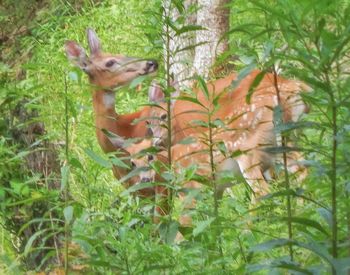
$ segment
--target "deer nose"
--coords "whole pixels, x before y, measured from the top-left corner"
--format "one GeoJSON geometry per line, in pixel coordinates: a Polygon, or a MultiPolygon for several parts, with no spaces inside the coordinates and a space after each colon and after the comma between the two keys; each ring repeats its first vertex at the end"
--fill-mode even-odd
{"type": "Polygon", "coordinates": [[[148,60],[146,63],[146,70],[147,72],[151,72],[157,70],[158,66],[158,62],[154,60],[148,60]]]}
{"type": "Polygon", "coordinates": [[[151,182],[151,178],[146,177],[141,179],[141,183],[144,183],[151,182]]]}

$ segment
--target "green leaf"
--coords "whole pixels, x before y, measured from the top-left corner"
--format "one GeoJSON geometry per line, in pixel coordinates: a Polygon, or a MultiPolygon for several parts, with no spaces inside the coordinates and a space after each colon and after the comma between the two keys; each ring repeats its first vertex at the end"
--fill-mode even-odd
{"type": "Polygon", "coordinates": [[[180,96],[176,99],[178,100],[189,101],[196,104],[201,106],[206,109],[208,109],[200,102],[199,102],[197,98],[185,96],[180,96]]]}
{"type": "Polygon", "coordinates": [[[112,168],[112,164],[108,161],[101,157],[91,150],[87,148],[84,149],[85,152],[90,158],[103,167],[108,168],[112,168]]]}
{"type": "Polygon", "coordinates": [[[290,189],[288,190],[284,190],[273,193],[271,193],[267,195],[261,197],[260,199],[265,200],[265,199],[269,199],[277,197],[290,196],[296,196],[296,194],[294,190],[290,189]]]}
{"type": "Polygon", "coordinates": [[[345,190],[349,195],[350,193],[350,181],[349,181],[345,183],[345,190]]]}
{"type": "Polygon", "coordinates": [[[20,152],[15,156],[8,161],[12,161],[18,159],[22,159],[31,153],[33,152],[31,151],[22,151],[20,152]]]}
{"type": "Polygon", "coordinates": [[[222,141],[221,141],[216,144],[216,145],[221,153],[222,153],[225,157],[228,152],[227,148],[224,142],[222,141]]]}
{"type": "Polygon", "coordinates": [[[84,170],[84,168],[79,160],[80,159],[78,159],[74,157],[72,157],[71,159],[70,157],[69,164],[72,166],[78,169],[83,170],[84,170]]]}
{"type": "MultiPolygon", "coordinates": [[[[312,227],[318,230],[328,236],[329,235],[327,231],[317,222],[313,220],[305,218],[295,217],[291,217],[291,221],[292,223],[296,223],[307,226],[312,227]]],[[[284,221],[288,221],[288,217],[281,217],[283,218],[279,218],[284,221]]]]}
{"type": "Polygon", "coordinates": [[[257,63],[253,62],[247,66],[238,73],[237,78],[233,80],[230,86],[231,89],[236,89],[239,85],[242,80],[248,75],[250,74],[252,70],[256,68],[256,64],[257,63]]]}
{"type": "Polygon", "coordinates": [[[133,79],[129,85],[129,88],[132,89],[133,89],[143,82],[143,81],[149,77],[150,76],[145,75],[143,76],[138,76],[137,78],[133,79]]]}
{"type": "Polygon", "coordinates": [[[123,161],[119,158],[115,156],[112,156],[110,159],[110,160],[112,163],[114,165],[118,167],[124,168],[126,169],[130,169],[130,167],[123,161]]]}
{"type": "Polygon", "coordinates": [[[333,266],[334,266],[337,272],[337,274],[345,274],[350,271],[350,257],[347,258],[333,259],[332,260],[333,266]]]}
{"type": "Polygon", "coordinates": [[[190,123],[191,125],[196,126],[200,126],[205,128],[209,128],[209,127],[208,123],[205,122],[201,120],[191,120],[190,123]]]}
{"type": "Polygon", "coordinates": [[[61,167],[61,191],[65,189],[67,184],[69,175],[70,169],[69,165],[63,165],[65,166],[61,167]]]}
{"type": "MultiPolygon", "coordinates": [[[[275,270],[277,268],[283,268],[289,270],[297,271],[302,273],[303,274],[308,274],[313,275],[314,273],[306,269],[301,268],[299,264],[291,261],[289,259],[285,258],[286,259],[268,260],[267,259],[266,263],[260,264],[251,264],[247,266],[247,270],[246,270],[249,274],[257,272],[262,272],[260,271],[265,269],[269,270],[275,270]]],[[[273,274],[272,271],[271,274],[273,274]]]]}
{"type": "Polygon", "coordinates": [[[187,25],[185,26],[184,26],[179,29],[175,29],[176,35],[178,35],[188,32],[202,30],[207,30],[207,29],[199,25],[187,25]]]}
{"type": "Polygon", "coordinates": [[[251,102],[251,98],[255,90],[255,89],[260,83],[264,77],[266,73],[265,71],[261,71],[261,72],[257,74],[249,88],[246,98],[246,101],[249,105],[251,102]]]}
{"type": "Polygon", "coordinates": [[[209,100],[209,93],[208,88],[205,81],[202,77],[198,76],[197,75],[197,79],[199,86],[199,87],[206,97],[207,100],[209,100]]]}
{"type": "Polygon", "coordinates": [[[19,195],[21,195],[22,187],[23,189],[24,184],[21,180],[17,179],[14,179],[10,181],[10,185],[12,190],[14,194],[19,195]]]}
{"type": "Polygon", "coordinates": [[[174,0],[170,2],[175,6],[175,7],[177,10],[179,14],[183,14],[185,10],[184,2],[182,1],[175,0],[174,2],[174,0]]]}
{"type": "Polygon", "coordinates": [[[284,146],[279,146],[275,147],[265,147],[263,150],[266,152],[273,154],[277,154],[288,153],[297,151],[301,151],[301,149],[300,148],[284,146]]]}
{"type": "Polygon", "coordinates": [[[178,142],[180,144],[184,144],[184,145],[196,143],[197,142],[196,138],[190,136],[188,137],[187,137],[178,142]]]}
{"type": "Polygon", "coordinates": [[[152,182],[148,182],[144,183],[140,183],[133,185],[126,190],[122,192],[122,195],[124,195],[139,191],[145,189],[149,188],[153,188],[154,187],[154,183],[152,182]]]}
{"type": "Polygon", "coordinates": [[[284,246],[289,244],[291,242],[287,239],[273,239],[275,240],[271,240],[261,243],[250,248],[249,247],[249,252],[263,252],[271,250],[278,247],[284,246]]]}
{"type": "Polygon", "coordinates": [[[178,232],[179,224],[177,221],[171,221],[168,223],[162,223],[159,228],[159,232],[163,240],[168,244],[172,244],[174,241],[178,232]]]}
{"type": "Polygon", "coordinates": [[[178,49],[174,52],[174,54],[184,51],[190,50],[201,45],[207,44],[209,42],[204,41],[206,42],[201,42],[188,46],[178,49]]]}
{"type": "Polygon", "coordinates": [[[221,119],[218,118],[214,120],[214,122],[213,120],[211,124],[213,128],[225,128],[226,125],[225,124],[221,119]]]}
{"type": "Polygon", "coordinates": [[[68,74],[69,79],[71,79],[73,81],[78,81],[78,77],[77,72],[74,71],[70,71],[68,74]]]}
{"type": "Polygon", "coordinates": [[[320,129],[325,127],[323,126],[318,123],[306,121],[299,121],[297,122],[286,122],[276,123],[274,130],[275,133],[284,133],[295,130],[296,129],[311,129],[309,128],[320,129]]]}
{"type": "Polygon", "coordinates": [[[196,226],[193,231],[193,233],[192,233],[194,237],[195,237],[202,233],[202,232],[216,219],[212,217],[207,220],[198,222],[196,225],[196,226]]]}
{"type": "Polygon", "coordinates": [[[67,206],[63,211],[65,219],[66,222],[69,223],[72,221],[73,215],[73,210],[74,210],[72,206],[67,206]]]}
{"type": "Polygon", "coordinates": [[[171,173],[167,172],[163,172],[162,174],[161,172],[161,177],[165,180],[169,182],[173,180],[174,180],[174,175],[171,173]]]}
{"type": "Polygon", "coordinates": [[[332,228],[332,215],[331,211],[330,211],[325,208],[318,208],[317,211],[321,217],[325,220],[329,227],[330,228],[332,228]]]}
{"type": "Polygon", "coordinates": [[[45,229],[35,232],[29,239],[26,244],[24,250],[23,254],[25,255],[23,256],[27,256],[30,251],[35,240],[41,235],[51,229],[47,228],[45,228],[45,229]]]}

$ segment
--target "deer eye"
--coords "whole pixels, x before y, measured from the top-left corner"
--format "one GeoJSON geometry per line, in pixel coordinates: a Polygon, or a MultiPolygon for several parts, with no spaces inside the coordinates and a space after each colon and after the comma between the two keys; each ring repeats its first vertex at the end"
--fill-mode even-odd
{"type": "Polygon", "coordinates": [[[154,159],[153,155],[148,155],[148,161],[152,161],[154,159]]]}
{"type": "Polygon", "coordinates": [[[164,115],[161,115],[160,119],[161,117],[161,120],[166,120],[167,116],[167,114],[162,114],[164,115]]]}
{"type": "Polygon", "coordinates": [[[110,61],[106,62],[105,66],[107,67],[111,67],[118,62],[115,61],[117,60],[111,59],[113,60],[108,60],[110,61]]]}

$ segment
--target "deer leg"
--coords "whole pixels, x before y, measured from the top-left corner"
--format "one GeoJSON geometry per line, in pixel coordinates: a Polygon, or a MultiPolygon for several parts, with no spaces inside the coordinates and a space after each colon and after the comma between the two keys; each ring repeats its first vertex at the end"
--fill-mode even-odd
{"type": "MultiPolygon", "coordinates": [[[[220,173],[225,171],[229,171],[233,176],[238,177],[242,177],[241,171],[239,166],[236,160],[232,158],[228,158],[218,165],[217,169],[218,171],[218,177],[220,180],[220,173]]],[[[224,182],[220,184],[217,184],[217,188],[215,191],[215,197],[220,200],[223,196],[224,191],[228,188],[233,186],[232,182],[224,182]]]]}
{"type": "Polygon", "coordinates": [[[253,191],[256,197],[264,196],[264,195],[268,194],[268,189],[269,191],[268,185],[265,179],[262,171],[260,166],[260,162],[259,161],[255,161],[256,159],[257,158],[253,158],[253,154],[250,154],[246,155],[242,155],[237,158],[237,161],[242,172],[243,176],[253,191]]]}
{"type": "MultiPolygon", "coordinates": [[[[184,192],[180,192],[179,194],[179,198],[183,206],[183,209],[186,210],[194,209],[196,206],[196,199],[193,197],[188,197],[184,192]]],[[[191,215],[187,214],[180,215],[179,222],[182,227],[191,227],[192,225],[192,219],[191,215]]],[[[191,181],[185,184],[184,183],[184,187],[190,190],[190,194],[191,192],[191,188],[194,192],[195,189],[200,189],[202,184],[198,184],[200,183],[193,181],[191,181]]]]}
{"type": "Polygon", "coordinates": [[[294,151],[287,154],[287,168],[289,173],[296,175],[296,178],[297,182],[301,182],[307,177],[308,173],[307,167],[303,165],[300,161],[303,161],[304,159],[301,153],[294,151]]]}

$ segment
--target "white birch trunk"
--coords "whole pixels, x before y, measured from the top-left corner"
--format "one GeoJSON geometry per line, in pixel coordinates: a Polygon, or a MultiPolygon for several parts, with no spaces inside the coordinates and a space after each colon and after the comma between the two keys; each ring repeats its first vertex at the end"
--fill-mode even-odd
{"type": "Polygon", "coordinates": [[[219,45],[218,43],[220,39],[229,29],[229,9],[224,6],[230,1],[228,0],[198,0],[199,9],[197,13],[197,24],[207,29],[208,30],[198,31],[196,35],[196,43],[209,42],[197,47],[196,46],[194,61],[194,72],[205,78],[207,78],[213,64],[215,63],[216,57],[228,49],[228,44],[227,39],[222,40],[219,45]]]}
{"type": "MultiPolygon", "coordinates": [[[[173,54],[176,50],[203,42],[208,42],[204,44],[186,51],[182,51],[169,58],[172,65],[169,72],[174,75],[175,81],[181,86],[191,86],[192,81],[190,78],[197,74],[201,75],[202,77],[207,78],[211,68],[215,62],[216,57],[228,49],[228,44],[227,39],[223,39],[218,45],[219,40],[229,29],[229,8],[224,7],[230,0],[184,0],[184,5],[187,10],[189,6],[197,4],[200,7],[197,13],[190,16],[186,19],[185,25],[199,25],[207,29],[202,31],[184,33],[179,36],[175,36],[174,31],[170,34],[172,38],[169,47],[173,54]]],[[[174,8],[169,9],[171,0],[164,0],[164,6],[167,11],[171,11],[170,17],[174,20],[180,16],[177,10],[174,8]]]]}
{"type": "MultiPolygon", "coordinates": [[[[174,55],[170,56],[170,63],[172,63],[170,70],[170,72],[174,77],[175,82],[180,86],[189,86],[192,80],[190,79],[192,70],[194,57],[195,53],[195,48],[188,50],[179,52],[174,55]]],[[[184,33],[179,36],[175,36],[175,34],[172,30],[170,34],[171,38],[169,47],[171,53],[175,53],[176,50],[184,48],[195,44],[196,42],[195,32],[188,32],[184,33]]],[[[186,18],[184,25],[196,25],[196,14],[193,14],[186,18]]],[[[196,4],[197,0],[185,0],[184,4],[186,11],[191,6],[196,4]]],[[[177,9],[173,8],[172,7],[170,15],[174,20],[180,16],[177,9]]],[[[169,8],[170,0],[166,0],[164,4],[165,8],[169,8]]]]}

